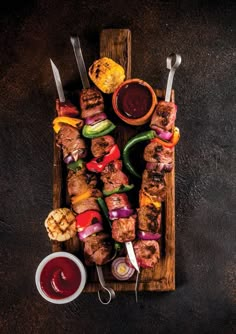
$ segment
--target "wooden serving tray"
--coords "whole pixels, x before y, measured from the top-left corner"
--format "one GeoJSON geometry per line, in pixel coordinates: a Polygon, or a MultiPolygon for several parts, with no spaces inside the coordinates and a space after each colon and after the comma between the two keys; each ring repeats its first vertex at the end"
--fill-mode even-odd
{"type": "MultiPolygon", "coordinates": [[[[162,238],[160,242],[161,252],[161,258],[158,264],[152,269],[142,269],[139,279],[138,291],[169,291],[175,289],[175,167],[172,172],[166,174],[165,178],[167,186],[167,194],[165,202],[163,203],[162,222],[162,238]]],[[[108,56],[123,66],[126,72],[126,79],[131,78],[131,32],[127,29],[106,29],[101,32],[100,37],[100,57],[108,56]]],[[[53,208],[64,207],[69,207],[66,192],[66,169],[61,157],[61,151],[55,144],[55,139],[54,142],[53,185],[53,208]]],[[[149,123],[143,126],[133,127],[123,122],[116,116],[111,107],[111,96],[105,96],[105,111],[109,117],[117,126],[112,134],[115,138],[121,150],[127,142],[129,138],[140,132],[147,130],[149,123]]],[[[135,275],[127,281],[122,282],[115,279],[112,275],[110,269],[110,264],[103,266],[103,271],[106,283],[116,291],[134,291],[135,287],[135,275]]],[[[78,238],[74,238],[63,243],[52,241],[52,252],[64,250],[76,254],[83,259],[78,238]]],[[[84,292],[96,292],[100,288],[95,267],[87,267],[88,275],[88,279],[84,292]]],[[[130,181],[135,184],[135,190],[128,193],[129,198],[132,198],[133,208],[138,207],[138,193],[141,184],[140,181],[129,175],[130,181]]],[[[144,142],[144,146],[140,145],[134,153],[137,162],[137,156],[140,163],[139,169],[141,174],[144,167],[144,163],[142,158],[143,148],[148,144],[144,142]]],[[[164,99],[165,91],[160,89],[156,89],[157,99],[164,99]]],[[[174,93],[172,90],[172,100],[174,103],[174,93]]],[[[125,167],[123,166],[125,172],[125,167]]]]}

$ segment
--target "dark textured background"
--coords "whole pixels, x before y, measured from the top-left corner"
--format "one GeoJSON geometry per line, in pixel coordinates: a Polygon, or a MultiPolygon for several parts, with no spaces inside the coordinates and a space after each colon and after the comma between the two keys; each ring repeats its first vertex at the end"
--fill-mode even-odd
{"type": "Polygon", "coordinates": [[[0,159],[1,164],[0,189],[1,204],[0,209],[0,333],[21,333],[94,333],[233,333],[234,306],[236,299],[235,272],[235,181],[235,131],[236,53],[235,23],[236,13],[235,1],[114,1],[18,1],[18,6],[10,0],[1,5],[0,54],[0,136],[1,140],[0,159]],[[103,306],[98,302],[96,294],[84,294],[74,302],[64,306],[48,304],[39,296],[34,283],[34,276],[37,265],[50,251],[50,245],[42,223],[52,207],[52,183],[53,135],[51,127],[56,93],[49,61],[50,56],[59,68],[65,85],[80,82],[69,38],[71,33],[79,33],[82,43],[86,62],[89,66],[99,54],[99,33],[104,28],[129,28],[132,33],[132,76],[142,78],[155,87],[165,87],[167,76],[165,65],[166,56],[171,52],[180,52],[183,60],[175,78],[176,101],[179,107],[177,124],[181,130],[181,140],[177,147],[176,176],[176,291],[167,293],[139,293],[139,304],[135,304],[134,293],[118,293],[115,301],[108,306],[103,306]]]}

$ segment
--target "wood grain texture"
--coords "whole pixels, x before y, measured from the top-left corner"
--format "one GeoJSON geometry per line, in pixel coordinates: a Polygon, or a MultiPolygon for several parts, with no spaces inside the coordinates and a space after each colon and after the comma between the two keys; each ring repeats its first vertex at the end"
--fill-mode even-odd
{"type": "MultiPolygon", "coordinates": [[[[169,291],[175,289],[175,171],[174,167],[171,173],[166,174],[165,178],[167,186],[167,192],[166,199],[163,206],[163,237],[161,241],[161,258],[158,264],[152,269],[143,269],[140,274],[138,290],[143,291],[169,291]]],[[[125,68],[126,78],[131,78],[131,32],[127,29],[108,29],[102,31],[100,35],[100,57],[106,56],[110,57],[119,63],[125,68]]],[[[63,178],[61,154],[54,142],[54,150],[53,207],[55,208],[62,205],[68,206],[70,203],[63,203],[62,194],[63,185],[67,181],[63,178]]],[[[128,125],[116,118],[117,129],[114,132],[114,136],[118,145],[122,148],[128,139],[140,131],[144,131],[142,127],[135,128],[128,125]]],[[[111,273],[109,264],[102,266],[106,283],[116,291],[134,291],[135,287],[135,276],[128,281],[122,283],[114,279],[111,273]]],[[[56,242],[52,242],[52,250],[55,251],[65,250],[83,256],[80,253],[80,246],[77,238],[75,238],[63,243],[56,242]]],[[[88,280],[84,292],[95,292],[100,289],[100,285],[97,280],[96,270],[92,267],[88,269],[88,280]]],[[[156,89],[157,99],[164,99],[165,94],[165,90],[160,89],[156,89]]],[[[174,91],[172,91],[171,99],[174,103],[174,91]]]]}

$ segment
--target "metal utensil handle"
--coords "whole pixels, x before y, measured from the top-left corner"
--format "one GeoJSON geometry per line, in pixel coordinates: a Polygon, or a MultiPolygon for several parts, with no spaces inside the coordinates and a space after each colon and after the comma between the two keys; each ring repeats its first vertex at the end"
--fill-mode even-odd
{"type": "Polygon", "coordinates": [[[102,268],[101,266],[96,265],[97,272],[99,281],[102,288],[102,290],[99,290],[98,293],[98,298],[101,303],[105,305],[109,304],[111,301],[111,300],[115,298],[115,293],[113,289],[108,287],[106,287],[104,278],[102,268]],[[102,295],[102,294],[106,296],[105,297],[103,296],[102,295]]]}
{"type": "Polygon", "coordinates": [[[173,84],[173,80],[176,69],[178,68],[181,63],[181,57],[179,54],[175,54],[173,53],[169,55],[166,60],[167,68],[168,69],[170,70],[168,77],[166,92],[165,96],[165,100],[166,102],[170,102],[172,86],[173,84]],[[172,62],[175,58],[175,62],[172,66],[172,62]]]}
{"type": "Polygon", "coordinates": [[[85,64],[83,57],[82,50],[81,51],[80,41],[78,36],[71,36],[70,38],[73,48],[77,64],[79,70],[82,83],[84,89],[86,89],[90,87],[90,85],[89,81],[85,64]]]}

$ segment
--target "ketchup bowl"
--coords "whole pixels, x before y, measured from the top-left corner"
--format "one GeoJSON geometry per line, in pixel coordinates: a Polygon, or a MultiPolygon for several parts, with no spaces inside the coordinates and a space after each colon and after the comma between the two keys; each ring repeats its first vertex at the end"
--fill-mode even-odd
{"type": "Polygon", "coordinates": [[[86,283],[87,276],[85,268],[82,262],[74,255],[67,252],[55,252],[45,257],[38,266],[35,276],[35,281],[38,291],[43,298],[48,301],[55,304],[63,304],[68,303],[72,301],[80,295],[84,288],[86,283]]]}
{"type": "Polygon", "coordinates": [[[118,117],[128,124],[136,126],[142,125],[146,123],[150,120],[152,114],[157,104],[157,98],[155,93],[151,86],[146,82],[140,79],[133,79],[127,80],[120,84],[114,92],[112,96],[112,105],[114,110],[118,117]]]}

